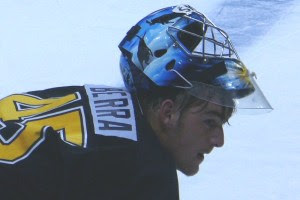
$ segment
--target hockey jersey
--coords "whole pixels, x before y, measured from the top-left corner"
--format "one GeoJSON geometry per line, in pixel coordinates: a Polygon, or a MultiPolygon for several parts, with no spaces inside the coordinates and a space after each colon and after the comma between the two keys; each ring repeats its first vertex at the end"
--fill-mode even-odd
{"type": "Polygon", "coordinates": [[[136,100],[125,89],[91,85],[53,88],[45,90],[11,95],[0,100],[0,198],[12,200],[54,199],[58,200],[79,199],[115,200],[119,199],[158,200],[178,200],[178,185],[176,167],[171,157],[161,146],[150,127],[142,115],[136,100]]]}

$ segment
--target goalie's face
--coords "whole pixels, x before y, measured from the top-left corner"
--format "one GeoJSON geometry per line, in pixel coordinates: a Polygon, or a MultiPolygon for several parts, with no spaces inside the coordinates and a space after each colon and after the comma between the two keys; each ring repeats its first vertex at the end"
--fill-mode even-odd
{"type": "Polygon", "coordinates": [[[224,143],[223,124],[228,120],[224,118],[224,107],[208,102],[203,104],[191,106],[182,112],[172,110],[172,106],[174,109],[174,103],[170,100],[166,100],[161,104],[160,115],[162,122],[159,133],[158,135],[162,144],[172,155],[176,163],[178,170],[189,176],[198,173],[200,163],[204,160],[204,156],[212,151],[214,147],[222,147],[224,143]]]}

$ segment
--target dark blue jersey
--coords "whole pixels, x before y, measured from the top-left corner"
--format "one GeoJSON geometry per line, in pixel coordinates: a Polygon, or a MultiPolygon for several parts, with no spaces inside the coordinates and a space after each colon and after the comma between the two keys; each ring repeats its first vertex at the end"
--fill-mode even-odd
{"type": "Polygon", "coordinates": [[[84,86],[75,86],[63,87],[12,95],[0,100],[0,198],[14,200],[50,199],[63,200],[73,199],[134,200],[178,200],[178,184],[175,164],[171,157],[161,146],[151,128],[142,115],[135,99],[126,90],[119,88],[113,88],[105,86],[86,85],[84,86]]]}

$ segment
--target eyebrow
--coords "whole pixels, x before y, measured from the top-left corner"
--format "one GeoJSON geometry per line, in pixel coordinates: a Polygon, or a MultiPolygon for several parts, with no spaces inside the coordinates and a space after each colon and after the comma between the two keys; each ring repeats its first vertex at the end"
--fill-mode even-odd
{"type": "Polygon", "coordinates": [[[222,113],[215,111],[207,111],[203,113],[207,114],[212,115],[219,117],[223,122],[223,117],[222,113]]]}

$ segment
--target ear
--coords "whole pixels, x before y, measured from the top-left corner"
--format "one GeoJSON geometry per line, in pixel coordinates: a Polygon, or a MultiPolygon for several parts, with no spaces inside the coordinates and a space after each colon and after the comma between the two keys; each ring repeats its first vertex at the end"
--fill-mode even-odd
{"type": "Polygon", "coordinates": [[[177,111],[176,106],[174,101],[170,99],[167,99],[161,102],[159,110],[158,109],[159,119],[160,123],[163,129],[172,127],[177,124],[178,115],[179,111],[177,111]]]}

